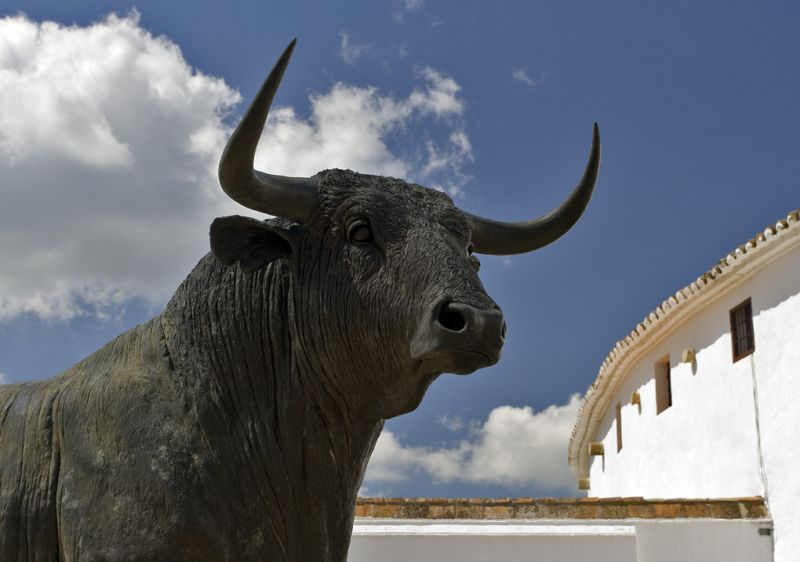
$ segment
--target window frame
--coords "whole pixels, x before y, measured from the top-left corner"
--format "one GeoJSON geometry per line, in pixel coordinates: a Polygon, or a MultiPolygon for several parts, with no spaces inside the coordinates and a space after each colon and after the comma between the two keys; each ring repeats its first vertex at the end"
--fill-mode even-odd
{"type": "Polygon", "coordinates": [[[655,362],[654,369],[655,373],[656,415],[659,415],[673,406],[673,397],[672,386],[670,357],[667,355],[655,362]]]}
{"type": "Polygon", "coordinates": [[[729,310],[729,316],[731,339],[732,362],[735,363],[744,358],[754,353],[755,349],[755,341],[753,319],[751,298],[748,298],[729,310]],[[739,337],[741,335],[738,330],[739,325],[736,321],[736,315],[743,308],[745,316],[743,326],[745,331],[744,338],[739,337]],[[738,344],[743,338],[746,346],[744,350],[739,349],[738,344]]]}

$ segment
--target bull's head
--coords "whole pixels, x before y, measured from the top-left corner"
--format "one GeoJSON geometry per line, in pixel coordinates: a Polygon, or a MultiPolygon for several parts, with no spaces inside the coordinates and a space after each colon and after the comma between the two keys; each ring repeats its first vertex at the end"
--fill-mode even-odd
{"type": "Polygon", "coordinates": [[[254,153],[274,97],[294,47],[293,40],[276,64],[226,146],[218,170],[223,191],[243,206],[281,218],[264,222],[241,217],[218,218],[211,227],[212,252],[222,261],[252,271],[285,257],[292,280],[290,303],[292,336],[298,361],[327,380],[326,391],[383,419],[416,408],[430,382],[442,372],[466,374],[499,361],[506,328],[501,311],[485,291],[477,275],[478,262],[473,253],[507,255],[532,251],[557,239],[577,221],[589,201],[597,175],[600,156],[598,131],[595,125],[591,155],[584,176],[568,199],[556,210],[542,218],[520,223],[505,223],[478,217],[458,210],[446,194],[400,180],[332,169],[308,178],[278,176],[253,170],[254,153]]]}

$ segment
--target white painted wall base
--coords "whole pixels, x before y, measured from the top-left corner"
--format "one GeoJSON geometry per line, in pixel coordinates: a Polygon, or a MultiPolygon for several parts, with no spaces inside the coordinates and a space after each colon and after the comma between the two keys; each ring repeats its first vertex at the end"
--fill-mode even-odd
{"type": "Polygon", "coordinates": [[[626,520],[623,525],[618,521],[535,520],[445,521],[385,519],[356,519],[348,562],[563,562],[568,561],[625,562],[772,562],[772,536],[759,534],[759,529],[772,527],[767,520],[626,520]]]}
{"type": "Polygon", "coordinates": [[[759,534],[759,529],[770,529],[771,525],[767,521],[739,520],[696,520],[649,520],[636,523],[637,562],[769,562],[773,561],[773,543],[772,536],[759,534]]]}

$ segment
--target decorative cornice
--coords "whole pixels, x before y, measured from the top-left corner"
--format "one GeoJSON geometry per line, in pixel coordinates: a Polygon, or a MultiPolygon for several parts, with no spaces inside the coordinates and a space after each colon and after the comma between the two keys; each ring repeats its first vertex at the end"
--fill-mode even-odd
{"type": "Polygon", "coordinates": [[[671,296],[655,309],[624,338],[617,343],[602,363],[595,381],[586,392],[571,437],[568,452],[568,459],[574,475],[579,479],[589,478],[589,444],[593,440],[618,388],[637,359],[656,345],[669,333],[699,310],[720,296],[724,291],[738,282],[748,278],[767,264],[792,247],[791,241],[800,241],[800,209],[797,209],[744,244],[739,246],[696,280],[671,296]]]}

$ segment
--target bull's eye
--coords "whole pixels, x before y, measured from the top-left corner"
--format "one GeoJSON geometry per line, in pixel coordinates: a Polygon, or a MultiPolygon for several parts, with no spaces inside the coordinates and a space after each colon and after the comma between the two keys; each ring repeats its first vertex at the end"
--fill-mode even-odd
{"type": "Polygon", "coordinates": [[[357,220],[350,224],[347,234],[348,240],[359,243],[368,242],[373,240],[373,233],[369,223],[364,220],[357,220]]]}

